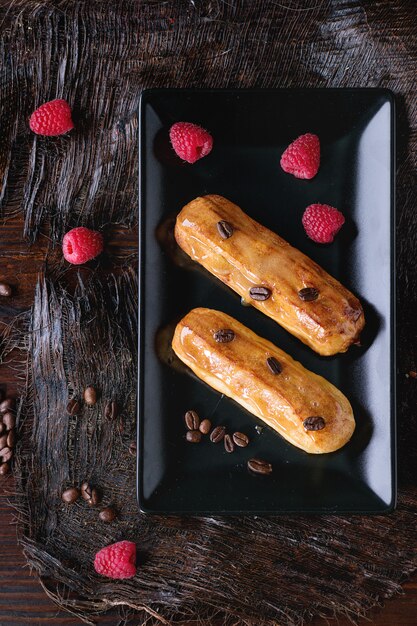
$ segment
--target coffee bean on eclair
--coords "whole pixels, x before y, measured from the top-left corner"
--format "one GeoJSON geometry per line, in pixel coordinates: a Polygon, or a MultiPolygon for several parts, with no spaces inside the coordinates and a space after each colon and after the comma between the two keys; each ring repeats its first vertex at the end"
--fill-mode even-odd
{"type": "Polygon", "coordinates": [[[84,399],[85,403],[89,406],[93,406],[96,404],[97,400],[97,394],[96,389],[92,386],[88,386],[84,391],[84,399]]]}
{"type": "Polygon", "coordinates": [[[217,229],[220,235],[223,239],[227,239],[231,237],[234,232],[234,228],[233,227],[230,223],[224,220],[222,220],[217,223],[217,229]]]}
{"type": "Polygon", "coordinates": [[[116,511],[111,507],[105,507],[99,514],[99,519],[104,522],[108,523],[113,521],[116,517],[116,511]]]}
{"type": "Polygon", "coordinates": [[[307,287],[302,289],[298,292],[298,297],[299,295],[300,299],[307,302],[316,300],[319,295],[319,290],[313,287],[307,287]]]}
{"type": "Polygon", "coordinates": [[[9,448],[13,448],[15,446],[16,440],[16,431],[14,428],[9,431],[8,430],[7,439],[7,445],[9,448]]]}
{"type": "Polygon", "coordinates": [[[14,414],[9,411],[2,415],[2,421],[7,430],[10,430],[15,427],[15,424],[16,420],[14,414]]]}
{"type": "Polygon", "coordinates": [[[303,421],[303,425],[306,431],[315,431],[322,430],[325,426],[325,421],[323,417],[317,416],[312,416],[307,418],[303,421]]]}
{"type": "Polygon", "coordinates": [[[282,371],[282,366],[278,360],[274,357],[268,357],[266,361],[268,367],[272,374],[277,375],[281,373],[282,371]]]}
{"type": "Polygon", "coordinates": [[[6,283],[2,282],[0,282],[0,296],[6,297],[10,297],[12,293],[12,289],[10,285],[6,283]]]}
{"type": "Polygon", "coordinates": [[[223,440],[223,439],[225,435],[225,430],[226,430],[224,426],[218,426],[213,429],[213,430],[210,435],[210,441],[214,443],[218,443],[223,440]]]}
{"type": "Polygon", "coordinates": [[[184,417],[185,423],[187,427],[190,431],[194,430],[198,430],[200,425],[200,419],[196,411],[192,410],[190,410],[186,412],[184,417]]]}
{"type": "Polygon", "coordinates": [[[74,487],[70,487],[63,492],[61,496],[62,500],[66,503],[71,504],[75,502],[79,497],[80,495],[80,491],[78,488],[74,487]]]}
{"type": "Polygon", "coordinates": [[[7,462],[5,463],[0,464],[0,476],[4,476],[10,473],[10,464],[7,462]]]}
{"type": "Polygon", "coordinates": [[[202,434],[206,435],[210,432],[211,428],[211,423],[209,419],[203,419],[200,424],[199,429],[202,434]]]}
{"type": "Polygon", "coordinates": [[[226,452],[230,453],[234,452],[235,446],[232,438],[229,434],[225,434],[224,439],[224,445],[226,452]]]}
{"type": "Polygon", "coordinates": [[[13,398],[7,398],[1,402],[0,405],[0,413],[6,413],[13,410],[15,405],[15,402],[13,398]]]}
{"type": "Polygon", "coordinates": [[[249,439],[247,435],[243,433],[239,432],[235,432],[233,435],[233,440],[235,444],[239,447],[246,447],[249,443],[249,439]]]}
{"type": "Polygon", "coordinates": [[[268,299],[271,295],[271,291],[269,288],[262,286],[255,286],[250,289],[249,292],[250,297],[254,300],[260,301],[264,301],[268,299]]]}
{"type": "Polygon", "coordinates": [[[228,343],[234,340],[235,336],[235,334],[233,330],[229,329],[221,329],[217,331],[213,334],[215,341],[219,343],[228,343]]]}
{"type": "Polygon", "coordinates": [[[264,460],[253,458],[247,462],[248,469],[257,474],[267,475],[272,473],[272,465],[268,462],[264,460]]]}
{"type": "Polygon", "coordinates": [[[7,462],[12,458],[13,454],[13,450],[7,446],[0,450],[0,458],[4,464],[5,463],[7,462]]]}
{"type": "Polygon", "coordinates": [[[81,409],[81,406],[79,402],[76,398],[73,398],[68,402],[67,407],[67,413],[70,415],[78,415],[81,409]]]}
{"type": "Polygon", "coordinates": [[[198,443],[200,442],[202,437],[202,433],[198,430],[188,430],[186,434],[186,440],[191,443],[198,443]]]}

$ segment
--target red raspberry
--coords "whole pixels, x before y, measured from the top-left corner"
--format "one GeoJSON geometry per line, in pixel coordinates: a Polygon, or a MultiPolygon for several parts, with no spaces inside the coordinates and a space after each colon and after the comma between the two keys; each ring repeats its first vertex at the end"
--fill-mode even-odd
{"type": "Polygon", "coordinates": [[[293,174],[296,178],[305,179],[311,179],[317,174],[320,163],[320,142],[318,136],[310,133],[307,133],[299,137],[289,145],[282,155],[280,162],[282,169],[289,174],[293,174]]]}
{"type": "Polygon", "coordinates": [[[187,122],[176,122],[170,129],[169,133],[172,146],[178,156],[189,163],[193,163],[211,152],[213,144],[213,139],[209,132],[197,125],[187,122]]]}
{"type": "Polygon", "coordinates": [[[332,243],[335,235],[339,232],[345,221],[343,214],[335,208],[324,204],[312,204],[306,208],[302,218],[302,222],[307,235],[314,241],[318,243],[332,243]]]}
{"type": "Polygon", "coordinates": [[[84,227],[79,227],[71,230],[65,234],[62,245],[64,258],[69,262],[76,265],[82,264],[98,256],[103,250],[103,238],[102,234],[84,227]]]}
{"type": "Polygon", "coordinates": [[[136,572],[136,547],[135,543],[126,540],[112,544],[101,549],[95,556],[94,565],[95,571],[100,574],[109,578],[118,579],[126,579],[135,576],[136,572]]]}
{"type": "Polygon", "coordinates": [[[33,132],[40,135],[53,136],[64,134],[74,128],[71,116],[71,111],[70,107],[66,101],[62,99],[55,99],[42,105],[32,113],[29,122],[30,127],[33,132]]]}

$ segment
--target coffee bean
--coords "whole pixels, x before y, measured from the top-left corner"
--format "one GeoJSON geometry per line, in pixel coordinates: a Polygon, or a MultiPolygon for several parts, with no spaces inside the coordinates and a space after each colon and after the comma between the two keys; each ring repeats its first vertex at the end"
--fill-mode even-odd
{"type": "Polygon", "coordinates": [[[136,442],[131,442],[129,446],[129,454],[132,456],[136,456],[137,454],[137,446],[136,442]]]}
{"type": "Polygon", "coordinates": [[[2,463],[0,466],[0,476],[4,476],[10,473],[10,465],[7,461],[6,463],[2,463]]]}
{"type": "Polygon", "coordinates": [[[105,407],[105,417],[110,420],[113,420],[117,418],[120,412],[119,407],[116,401],[112,400],[108,402],[107,403],[105,407]]]}
{"type": "Polygon", "coordinates": [[[62,493],[61,497],[64,502],[70,504],[74,503],[79,497],[80,495],[80,491],[77,487],[72,487],[67,489],[62,493]]]}
{"type": "Polygon", "coordinates": [[[307,418],[303,421],[303,425],[306,431],[317,431],[322,430],[325,426],[325,421],[323,417],[317,416],[312,416],[307,418]]]}
{"type": "Polygon", "coordinates": [[[0,457],[4,463],[8,461],[12,458],[13,454],[13,450],[8,447],[4,447],[0,452],[0,457]]]}
{"type": "Polygon", "coordinates": [[[269,357],[266,362],[269,369],[272,373],[272,374],[277,375],[281,373],[282,371],[282,366],[278,360],[274,357],[269,357]]]}
{"type": "Polygon", "coordinates": [[[211,428],[211,423],[209,419],[203,419],[199,427],[200,432],[205,435],[206,435],[210,432],[211,428]]]}
{"type": "Polygon", "coordinates": [[[2,419],[3,423],[7,430],[10,430],[15,427],[15,424],[16,420],[14,415],[10,412],[5,412],[7,413],[3,414],[2,419]]]}
{"type": "Polygon", "coordinates": [[[11,296],[12,292],[11,286],[10,285],[6,283],[0,282],[0,296],[7,297],[11,296]]]}
{"type": "Polygon", "coordinates": [[[81,485],[81,494],[84,500],[89,500],[91,497],[92,486],[86,481],[84,481],[81,485]]]}
{"type": "Polygon", "coordinates": [[[16,440],[16,433],[15,429],[13,429],[8,432],[7,441],[7,445],[9,448],[13,448],[15,446],[16,440]]]}
{"type": "Polygon", "coordinates": [[[298,294],[301,300],[309,302],[309,301],[313,301],[317,299],[319,295],[319,290],[313,287],[307,287],[302,289],[298,292],[298,294]]]}
{"type": "Polygon", "coordinates": [[[0,437],[0,451],[7,446],[8,433],[7,432],[1,436],[0,437]]]}
{"type": "Polygon", "coordinates": [[[235,447],[233,441],[232,437],[228,434],[225,434],[224,439],[224,445],[226,452],[230,453],[234,452],[235,447]]]}
{"type": "Polygon", "coordinates": [[[67,410],[68,414],[72,415],[78,415],[81,409],[80,403],[79,402],[76,398],[72,398],[68,403],[67,406],[67,410]]]}
{"type": "Polygon", "coordinates": [[[234,228],[233,227],[230,223],[224,220],[222,220],[217,223],[217,229],[220,235],[223,239],[227,239],[231,237],[234,232],[234,228]]]}
{"type": "Polygon", "coordinates": [[[213,430],[210,435],[210,441],[214,443],[218,443],[223,440],[223,439],[225,435],[225,430],[226,430],[224,426],[218,426],[213,429],[213,430]]]}
{"type": "Polygon", "coordinates": [[[15,400],[12,398],[7,398],[1,402],[0,405],[0,413],[6,413],[9,411],[13,410],[15,405],[15,400]]]}
{"type": "Polygon", "coordinates": [[[249,294],[252,299],[258,301],[264,301],[271,297],[271,293],[272,293],[270,289],[262,286],[254,286],[256,287],[252,287],[249,291],[249,294]]]}
{"type": "Polygon", "coordinates": [[[219,343],[228,343],[234,340],[235,336],[235,334],[233,330],[229,329],[221,329],[217,331],[213,334],[215,341],[219,343]]]}
{"type": "Polygon", "coordinates": [[[108,523],[113,521],[116,517],[116,513],[114,509],[111,507],[105,507],[99,514],[99,519],[104,522],[108,523]]]}
{"type": "Polygon", "coordinates": [[[97,400],[97,394],[96,389],[92,386],[90,386],[85,389],[84,393],[84,397],[85,403],[89,406],[93,406],[96,404],[97,400]]]}
{"type": "Polygon", "coordinates": [[[193,410],[190,410],[186,412],[184,417],[186,426],[190,430],[198,430],[198,429],[200,425],[200,419],[197,413],[193,410]]]}
{"type": "Polygon", "coordinates": [[[6,426],[2,423],[4,422],[0,422],[0,435],[2,435],[6,430],[6,426]]]}
{"type": "Polygon", "coordinates": [[[267,475],[272,473],[272,465],[268,462],[260,459],[252,458],[247,463],[248,468],[253,472],[258,474],[267,475]]]}
{"type": "Polygon", "coordinates": [[[247,435],[243,433],[239,432],[235,432],[233,435],[233,440],[236,445],[240,447],[246,447],[249,443],[249,439],[247,435]]]}
{"type": "Polygon", "coordinates": [[[198,443],[200,442],[202,437],[202,433],[198,430],[188,430],[186,434],[186,440],[191,443],[198,443]]]}

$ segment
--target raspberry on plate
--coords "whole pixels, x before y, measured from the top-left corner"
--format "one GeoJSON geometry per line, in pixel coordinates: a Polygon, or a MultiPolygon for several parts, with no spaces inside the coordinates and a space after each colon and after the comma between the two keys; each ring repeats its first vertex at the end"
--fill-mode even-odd
{"type": "Polygon", "coordinates": [[[135,576],[136,572],[136,545],[132,542],[124,540],[110,545],[103,548],[95,555],[94,566],[96,572],[109,578],[116,579],[126,579],[135,576]]]}
{"type": "Polygon", "coordinates": [[[311,179],[317,174],[320,163],[320,142],[318,136],[314,134],[308,133],[299,137],[289,145],[281,156],[280,165],[285,172],[291,174],[300,179],[311,179]]]}
{"type": "Polygon", "coordinates": [[[172,146],[178,156],[189,163],[193,163],[206,156],[211,152],[213,144],[213,139],[209,132],[200,126],[189,122],[176,122],[170,129],[169,133],[172,146]]]}
{"type": "Polygon", "coordinates": [[[29,121],[29,126],[34,133],[47,136],[56,136],[66,133],[75,127],[71,117],[71,109],[68,103],[62,99],[56,99],[43,104],[37,109],[32,114],[29,121]]]}
{"type": "Polygon", "coordinates": [[[302,217],[302,221],[305,231],[309,238],[318,243],[329,243],[333,242],[335,236],[339,231],[345,222],[343,214],[335,208],[324,204],[312,204],[307,207],[302,217]]]}
{"type": "Polygon", "coordinates": [[[77,227],[66,233],[64,237],[62,246],[64,258],[69,262],[76,265],[82,264],[98,256],[103,250],[103,237],[101,233],[84,227],[77,227]]]}

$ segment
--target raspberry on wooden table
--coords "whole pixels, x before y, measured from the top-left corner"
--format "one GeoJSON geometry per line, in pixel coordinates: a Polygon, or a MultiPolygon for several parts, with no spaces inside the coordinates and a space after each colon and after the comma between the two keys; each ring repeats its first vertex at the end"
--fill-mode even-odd
{"type": "Polygon", "coordinates": [[[103,237],[101,233],[84,227],[77,227],[65,234],[62,245],[64,258],[69,262],[76,265],[82,264],[98,256],[103,250],[103,237]]]}
{"type": "Polygon", "coordinates": [[[309,238],[318,243],[329,243],[333,242],[335,236],[339,231],[345,222],[343,214],[335,208],[324,204],[312,204],[306,208],[302,218],[302,221],[305,231],[309,238]]]}
{"type": "Polygon", "coordinates": [[[200,126],[187,122],[176,122],[170,129],[169,133],[172,146],[177,155],[182,159],[191,164],[206,156],[211,152],[213,144],[213,139],[209,132],[200,126]]]}
{"type": "Polygon", "coordinates": [[[56,99],[43,104],[31,114],[29,125],[32,131],[37,134],[47,136],[56,136],[66,133],[75,127],[71,117],[71,109],[68,103],[62,99],[56,99]]]}
{"type": "Polygon", "coordinates": [[[103,548],[96,554],[94,562],[94,568],[97,573],[112,579],[126,579],[135,576],[136,572],[136,547],[135,543],[125,540],[110,545],[103,548]]]}
{"type": "Polygon", "coordinates": [[[311,179],[317,174],[320,163],[320,142],[318,136],[314,134],[308,133],[299,137],[289,145],[282,155],[280,162],[281,167],[285,172],[293,175],[297,178],[304,179],[311,179]]]}

